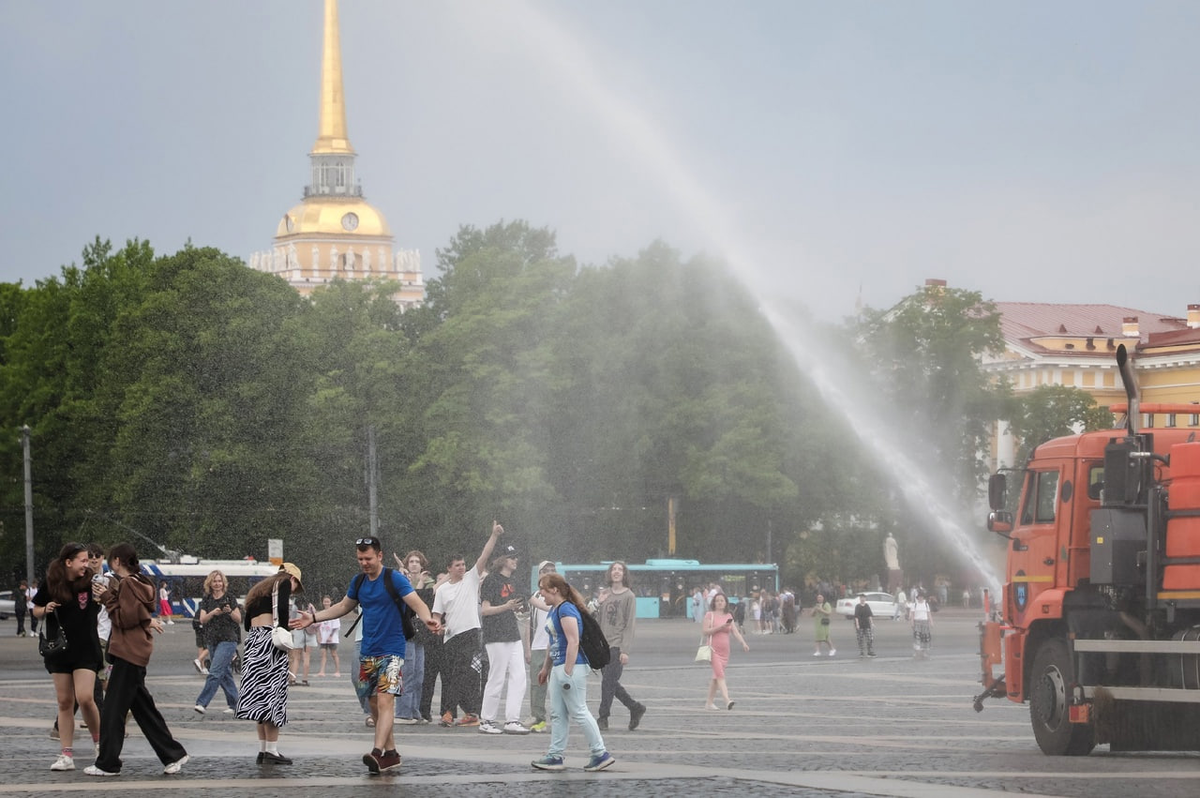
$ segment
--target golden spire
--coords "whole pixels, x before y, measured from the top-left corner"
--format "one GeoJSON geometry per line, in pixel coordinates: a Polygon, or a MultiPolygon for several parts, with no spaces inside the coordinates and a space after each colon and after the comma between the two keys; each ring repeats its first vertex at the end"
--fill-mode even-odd
{"type": "Polygon", "coordinates": [[[320,106],[319,133],[312,152],[334,154],[355,153],[348,139],[340,51],[337,0],[325,0],[325,14],[320,106]]]}

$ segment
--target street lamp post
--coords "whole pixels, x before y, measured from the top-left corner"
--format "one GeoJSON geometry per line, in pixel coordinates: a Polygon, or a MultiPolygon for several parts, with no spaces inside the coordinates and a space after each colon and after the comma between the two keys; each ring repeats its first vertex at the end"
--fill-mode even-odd
{"type": "Polygon", "coordinates": [[[25,506],[26,556],[27,584],[32,585],[34,577],[32,481],[31,471],[30,428],[25,424],[22,428],[22,438],[24,469],[24,498],[25,506]]]}

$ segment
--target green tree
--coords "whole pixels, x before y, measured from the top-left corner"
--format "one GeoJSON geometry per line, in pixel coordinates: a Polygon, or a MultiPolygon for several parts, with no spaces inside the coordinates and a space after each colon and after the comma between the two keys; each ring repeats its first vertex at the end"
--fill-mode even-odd
{"type": "Polygon", "coordinates": [[[995,421],[1005,415],[1008,399],[1007,385],[994,385],[981,369],[981,356],[1003,351],[1000,317],[993,303],[984,301],[978,292],[927,285],[886,311],[867,310],[853,328],[863,355],[863,364],[883,402],[880,409],[901,434],[915,461],[929,465],[961,508],[969,508],[977,498],[986,470],[977,453],[986,450],[995,421]]]}
{"type": "Polygon", "coordinates": [[[1111,412],[1098,406],[1094,398],[1085,391],[1074,387],[1055,385],[1042,385],[1014,399],[1012,413],[1009,420],[1010,431],[1020,442],[1016,457],[1015,464],[1024,464],[1038,445],[1054,438],[1086,431],[1092,431],[1113,427],[1113,416],[1111,412]]]}

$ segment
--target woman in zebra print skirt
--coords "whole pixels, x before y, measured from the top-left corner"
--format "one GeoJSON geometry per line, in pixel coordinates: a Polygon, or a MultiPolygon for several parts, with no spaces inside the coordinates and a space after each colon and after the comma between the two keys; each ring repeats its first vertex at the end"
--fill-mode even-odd
{"type": "Polygon", "coordinates": [[[245,643],[241,692],[236,711],[237,718],[256,721],[260,747],[257,764],[292,764],[292,760],[282,755],[278,749],[279,728],[287,722],[288,657],[286,652],[275,647],[272,642],[272,629],[277,626],[287,629],[289,600],[292,594],[303,590],[300,568],[291,563],[284,563],[277,575],[259,582],[248,593],[245,604],[245,627],[248,632],[245,643]]]}

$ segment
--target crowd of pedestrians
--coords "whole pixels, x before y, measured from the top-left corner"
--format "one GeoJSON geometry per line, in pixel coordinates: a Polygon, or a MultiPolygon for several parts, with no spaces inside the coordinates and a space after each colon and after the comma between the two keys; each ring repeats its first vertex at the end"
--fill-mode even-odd
{"type": "MultiPolygon", "coordinates": [[[[539,563],[537,591],[526,596],[519,578],[520,552],[501,543],[505,529],[495,522],[480,554],[470,567],[462,556],[449,556],[444,573],[434,578],[424,553],[411,550],[393,569],[385,566],[382,541],[370,535],[353,541],[358,571],[339,602],[323,595],[320,610],[305,598],[301,569],[290,562],[253,586],[240,606],[219,569],[208,574],[196,613],[198,668],[206,677],[193,709],[202,716],[221,692],[227,712],[255,724],[259,745],[256,763],[267,767],[293,764],[279,748],[280,731],[288,722],[288,689],[307,681],[310,649],[321,652],[318,676],[325,676],[329,659],[336,678],[342,674],[338,648],[342,617],[354,613],[355,658],[347,663],[367,726],[374,729],[374,745],[361,759],[371,775],[393,772],[402,767],[393,726],[439,722],[444,726],[473,728],[484,734],[550,733],[546,754],[530,764],[541,770],[563,770],[571,725],[581,728],[590,755],[584,770],[604,770],[615,761],[604,742],[615,703],[628,711],[628,729],[637,730],[647,710],[621,683],[637,644],[637,602],[625,562],[612,562],[592,605],[546,561],[539,563]],[[600,670],[600,702],[595,717],[587,710],[587,673],[592,669],[584,652],[585,617],[590,612],[608,644],[610,657],[600,670]],[[431,712],[438,681],[442,688],[438,716],[431,712]],[[234,673],[242,645],[240,685],[234,673]]],[[[44,661],[56,690],[59,751],[51,770],[75,770],[75,713],[91,738],[93,762],[83,770],[91,776],[118,776],[128,718],[134,719],[169,775],[180,772],[189,756],[172,734],[146,686],[145,675],[153,652],[153,635],[171,621],[160,588],[142,573],[135,549],[127,543],[113,547],[105,558],[99,547],[70,543],[50,565],[42,582],[26,588],[31,632],[40,623],[46,641],[62,636],[71,642],[56,654],[51,645],[44,661]]],[[[743,598],[733,607],[719,584],[695,586],[690,609],[712,651],[705,709],[733,710],[726,673],[734,639],[749,653],[743,625],[761,634],[794,632],[801,602],[790,589],[743,598]]],[[[912,625],[914,656],[926,657],[932,644],[933,608],[923,590],[915,589],[898,604],[912,625]]],[[[815,656],[835,656],[831,603],[819,593],[810,612],[814,626],[815,656]]],[[[874,612],[861,593],[852,616],[860,657],[874,657],[874,612]]]]}

